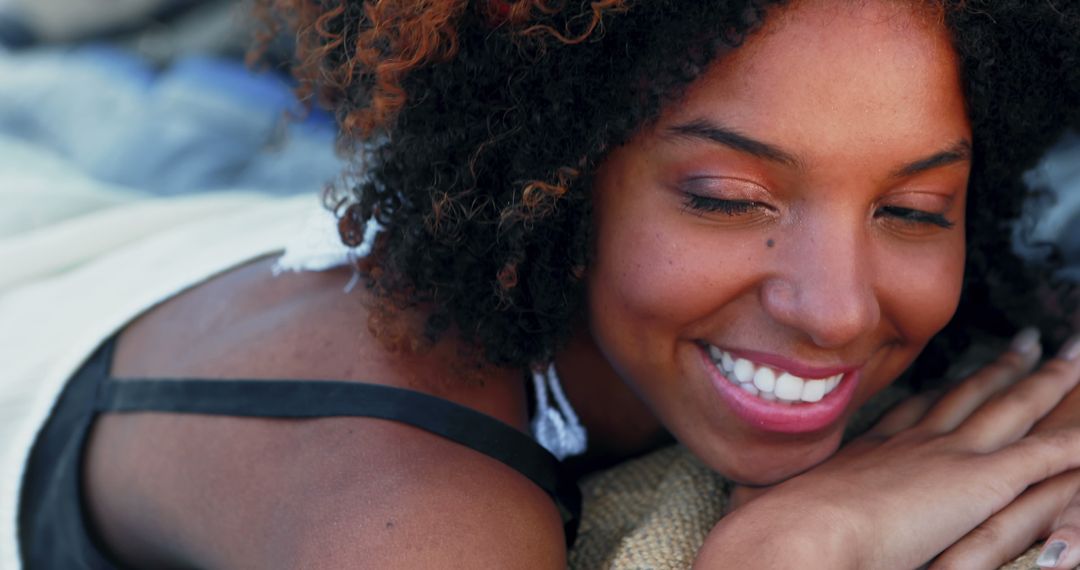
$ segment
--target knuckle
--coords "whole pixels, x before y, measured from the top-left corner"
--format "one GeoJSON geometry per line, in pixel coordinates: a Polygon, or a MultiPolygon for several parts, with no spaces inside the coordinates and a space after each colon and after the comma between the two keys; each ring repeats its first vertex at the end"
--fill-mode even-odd
{"type": "Polygon", "coordinates": [[[980,547],[997,545],[1004,541],[1006,537],[1000,524],[998,524],[996,520],[992,519],[981,524],[970,532],[967,538],[971,543],[972,546],[980,547]]]}
{"type": "Polygon", "coordinates": [[[1065,397],[1066,393],[1059,382],[1048,382],[1041,378],[1032,378],[1032,381],[1019,386],[1015,389],[1001,395],[1002,399],[1002,405],[1012,412],[1020,413],[1030,416],[1042,416],[1048,412],[1065,397]]]}
{"type": "Polygon", "coordinates": [[[1040,376],[1048,376],[1059,377],[1068,379],[1077,376],[1080,372],[1074,363],[1056,358],[1045,362],[1037,373],[1040,376]]]}
{"type": "Polygon", "coordinates": [[[1032,484],[1047,478],[1052,467],[1048,462],[1048,455],[1042,443],[1031,438],[1024,438],[999,451],[983,454],[979,457],[985,464],[981,466],[985,472],[994,473],[993,483],[999,486],[998,490],[1007,495],[1013,495],[1032,484]]]}
{"type": "Polygon", "coordinates": [[[972,393],[977,394],[1009,384],[1016,379],[1018,375],[1029,367],[1029,363],[1026,357],[1012,351],[1008,351],[984,366],[950,391],[952,393],[972,393]]]}
{"type": "Polygon", "coordinates": [[[999,358],[994,361],[993,365],[997,365],[1003,367],[1005,370],[1012,371],[1025,367],[1028,362],[1028,357],[1020,353],[1010,350],[1008,350],[1002,354],[999,358]]]}
{"type": "Polygon", "coordinates": [[[991,378],[999,378],[1003,376],[1013,375],[1019,371],[1024,370],[1029,364],[1028,358],[1021,354],[1011,351],[1006,351],[999,357],[982,368],[975,376],[991,378]]]}
{"type": "Polygon", "coordinates": [[[940,555],[934,562],[932,566],[932,570],[957,570],[996,565],[988,563],[987,557],[992,555],[1008,539],[1007,530],[995,519],[990,519],[972,530],[956,545],[940,555]]]}
{"type": "Polygon", "coordinates": [[[1044,480],[1059,472],[1068,465],[1077,463],[1076,452],[1080,445],[1080,430],[1059,430],[1050,432],[1042,432],[1026,437],[1018,442],[1017,450],[1020,457],[1031,465],[1040,466],[1036,480],[1044,480]]]}
{"type": "Polygon", "coordinates": [[[1006,421],[1013,423],[1020,419],[1026,419],[1033,422],[1041,415],[1045,407],[1034,395],[1026,391],[1020,391],[1008,394],[998,394],[984,402],[976,414],[981,420],[960,430],[976,438],[980,438],[988,424],[995,424],[1001,421],[1006,421]]]}
{"type": "Polygon", "coordinates": [[[985,382],[979,378],[973,378],[952,389],[945,401],[947,403],[959,400],[965,400],[979,395],[984,391],[985,382]]]}
{"type": "Polygon", "coordinates": [[[1031,389],[1020,389],[997,399],[995,405],[1001,408],[1004,413],[1011,415],[1031,416],[1039,413],[1046,407],[1044,404],[1045,397],[1041,397],[1039,393],[1031,389]]]}
{"type": "Polygon", "coordinates": [[[1031,436],[1031,438],[1038,442],[1051,453],[1059,454],[1068,451],[1080,438],[1080,430],[1071,429],[1067,430],[1058,430],[1050,432],[1045,432],[1031,436]]]}

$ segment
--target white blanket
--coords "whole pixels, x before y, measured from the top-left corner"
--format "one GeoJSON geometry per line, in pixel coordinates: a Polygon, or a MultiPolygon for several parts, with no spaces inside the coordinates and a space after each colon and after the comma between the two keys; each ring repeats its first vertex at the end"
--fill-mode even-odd
{"type": "MultiPolygon", "coordinates": [[[[39,212],[53,224],[0,237],[0,388],[0,568],[19,568],[16,528],[18,493],[28,451],[67,379],[105,338],[153,305],[224,270],[267,253],[282,250],[320,207],[313,194],[284,199],[239,192],[176,198],[141,198],[110,193],[104,200],[90,191],[80,198],[99,206],[93,212],[58,222],[46,212],[39,212]]],[[[33,207],[48,208],[48,199],[22,205],[25,215],[34,216],[33,207]]],[[[7,211],[15,196],[0,192],[0,212],[7,211]]]]}

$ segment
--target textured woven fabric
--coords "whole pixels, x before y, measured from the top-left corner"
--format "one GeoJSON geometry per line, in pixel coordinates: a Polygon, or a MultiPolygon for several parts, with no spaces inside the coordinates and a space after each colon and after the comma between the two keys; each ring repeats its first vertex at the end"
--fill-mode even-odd
{"type": "MultiPolygon", "coordinates": [[[[582,482],[583,508],[578,538],[569,557],[569,566],[575,570],[611,569],[622,570],[672,570],[690,568],[698,550],[710,530],[722,516],[732,484],[707,467],[682,446],[676,445],[652,453],[591,476],[582,482]]],[[[912,393],[899,381],[871,399],[850,419],[845,440],[866,431],[888,409],[912,393]]],[[[997,353],[992,339],[980,339],[979,348],[957,359],[956,370],[946,374],[946,378],[961,377],[997,353]]],[[[1012,563],[1002,566],[1002,570],[1034,569],[1040,545],[1036,545],[1012,563]]]]}
{"type": "MultiPolygon", "coordinates": [[[[591,477],[583,483],[584,507],[577,542],[569,557],[570,567],[575,570],[611,569],[624,570],[673,570],[689,568],[707,533],[720,518],[731,487],[730,483],[701,463],[682,446],[671,446],[591,477]]],[[[1034,569],[1040,545],[1036,545],[1013,562],[1000,567],[1004,570],[1034,569]]]]}
{"type": "Polygon", "coordinates": [[[722,477],[707,468],[681,446],[672,446],[591,477],[581,485],[584,498],[583,514],[577,542],[569,557],[570,567],[576,569],[611,568],[673,570],[689,567],[706,535],[721,515],[730,485],[722,477]]]}

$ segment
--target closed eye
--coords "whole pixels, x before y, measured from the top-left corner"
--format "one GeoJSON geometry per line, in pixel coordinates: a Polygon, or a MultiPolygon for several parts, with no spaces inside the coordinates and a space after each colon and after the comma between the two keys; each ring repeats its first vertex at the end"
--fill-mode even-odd
{"type": "Polygon", "coordinates": [[[914,209],[895,206],[883,206],[875,213],[875,217],[888,217],[905,223],[914,224],[924,224],[936,226],[945,229],[951,229],[955,224],[947,219],[943,214],[928,212],[914,209]]]}
{"type": "Polygon", "coordinates": [[[744,200],[731,200],[708,197],[690,193],[686,193],[686,198],[685,205],[686,209],[701,213],[721,213],[727,215],[734,216],[745,214],[764,209],[768,209],[767,205],[760,202],[744,200]]]}

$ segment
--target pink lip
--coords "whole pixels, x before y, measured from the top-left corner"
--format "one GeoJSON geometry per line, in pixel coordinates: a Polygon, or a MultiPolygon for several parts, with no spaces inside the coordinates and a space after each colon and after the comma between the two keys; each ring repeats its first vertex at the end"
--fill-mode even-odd
{"type": "Polygon", "coordinates": [[[847,374],[856,370],[857,366],[814,367],[773,354],[747,350],[730,350],[726,351],[735,357],[739,357],[772,367],[804,378],[817,379],[830,377],[840,373],[847,374]]]}
{"type": "Polygon", "coordinates": [[[822,429],[837,421],[851,401],[859,380],[859,370],[850,368],[809,368],[773,355],[766,355],[745,351],[738,352],[738,356],[787,371],[805,378],[822,378],[840,373],[844,373],[839,385],[819,402],[813,403],[785,404],[767,401],[750,394],[726,378],[708,355],[707,348],[701,347],[699,351],[713,384],[722,398],[742,420],[763,431],[792,434],[808,433],[822,429]]]}

